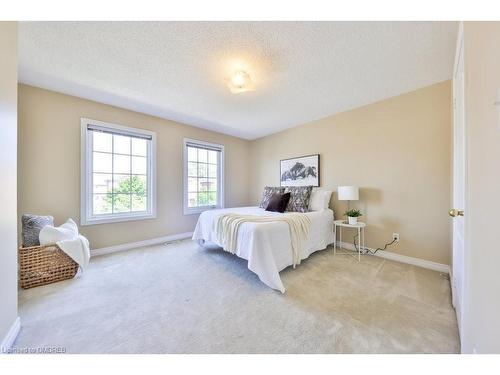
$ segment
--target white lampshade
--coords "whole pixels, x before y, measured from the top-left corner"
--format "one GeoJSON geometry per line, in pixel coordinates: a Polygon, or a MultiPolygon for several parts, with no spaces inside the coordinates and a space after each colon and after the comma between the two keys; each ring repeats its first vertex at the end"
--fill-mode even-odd
{"type": "Polygon", "coordinates": [[[338,189],[338,200],[350,200],[348,201],[355,200],[359,200],[359,190],[357,186],[339,186],[338,189]]]}

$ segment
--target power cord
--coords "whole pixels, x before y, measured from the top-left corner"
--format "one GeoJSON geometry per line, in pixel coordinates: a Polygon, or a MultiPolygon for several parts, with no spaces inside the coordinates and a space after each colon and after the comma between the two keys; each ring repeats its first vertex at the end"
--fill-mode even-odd
{"type": "MultiPolygon", "coordinates": [[[[374,250],[373,251],[365,247],[362,252],[362,254],[366,254],[375,255],[378,251],[382,251],[386,250],[387,247],[391,245],[397,241],[397,239],[394,239],[390,242],[385,244],[383,248],[378,248],[374,250]]],[[[357,233],[354,237],[353,241],[355,249],[359,252],[359,249],[356,240],[358,236],[358,234],[357,233]]]]}

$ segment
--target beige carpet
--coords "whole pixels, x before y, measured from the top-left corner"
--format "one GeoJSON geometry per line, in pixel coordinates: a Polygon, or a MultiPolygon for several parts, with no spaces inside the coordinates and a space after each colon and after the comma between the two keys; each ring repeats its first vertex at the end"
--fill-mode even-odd
{"type": "Polygon", "coordinates": [[[93,258],[90,266],[84,275],[75,279],[20,292],[20,311],[22,329],[15,346],[19,348],[54,346],[64,347],[68,353],[395,353],[457,353],[459,349],[456,319],[450,303],[450,287],[447,276],[433,271],[364,255],[360,263],[345,255],[334,256],[331,250],[317,252],[295,269],[287,269],[280,274],[288,293],[284,295],[265,286],[246,267],[246,262],[220,250],[207,250],[187,240],[168,245],[161,245],[93,258]]]}

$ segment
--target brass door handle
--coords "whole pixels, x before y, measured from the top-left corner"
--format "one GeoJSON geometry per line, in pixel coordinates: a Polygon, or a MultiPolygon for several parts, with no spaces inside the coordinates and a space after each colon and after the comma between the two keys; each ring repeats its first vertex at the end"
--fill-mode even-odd
{"type": "Polygon", "coordinates": [[[449,212],[449,216],[454,217],[460,216],[464,216],[464,211],[462,210],[455,209],[451,209],[449,212]]]}

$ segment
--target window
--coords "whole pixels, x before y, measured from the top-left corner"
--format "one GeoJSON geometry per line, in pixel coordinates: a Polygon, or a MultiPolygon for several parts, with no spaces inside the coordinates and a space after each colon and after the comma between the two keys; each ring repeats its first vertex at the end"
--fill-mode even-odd
{"type": "Polygon", "coordinates": [[[82,153],[81,224],[86,225],[144,219],[155,217],[155,133],[139,129],[130,128],[88,119],[81,119],[82,133],[82,153]]]}
{"type": "Polygon", "coordinates": [[[184,139],[184,214],[190,214],[199,213],[207,209],[220,208],[224,207],[223,198],[223,192],[224,146],[190,139],[184,139]]]}

